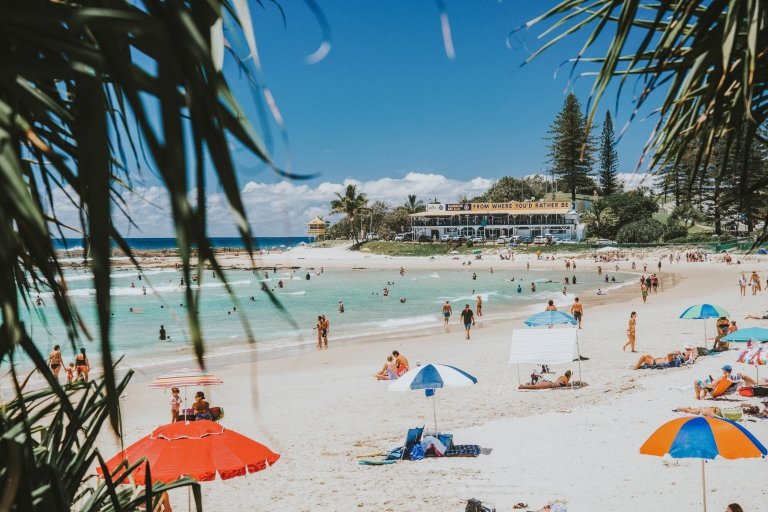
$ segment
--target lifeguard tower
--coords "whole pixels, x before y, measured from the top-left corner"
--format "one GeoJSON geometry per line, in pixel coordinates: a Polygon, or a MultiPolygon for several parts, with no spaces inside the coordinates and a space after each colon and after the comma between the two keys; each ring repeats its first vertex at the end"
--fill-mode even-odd
{"type": "Polygon", "coordinates": [[[323,220],[319,217],[315,217],[313,220],[308,223],[309,228],[306,234],[310,236],[314,237],[315,242],[323,241],[326,239],[328,227],[329,227],[330,223],[323,220]]]}

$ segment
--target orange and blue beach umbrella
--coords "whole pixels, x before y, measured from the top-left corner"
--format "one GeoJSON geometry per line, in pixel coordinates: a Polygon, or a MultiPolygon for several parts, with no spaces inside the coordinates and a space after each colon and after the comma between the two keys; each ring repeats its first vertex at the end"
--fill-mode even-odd
{"type": "Polygon", "coordinates": [[[765,457],[768,452],[764,446],[748,431],[740,425],[734,422],[717,418],[711,418],[699,416],[675,419],[663,425],[652,435],[640,449],[641,454],[660,456],[668,454],[674,458],[689,458],[714,459],[718,456],[728,459],[765,457]]]}
{"type": "Polygon", "coordinates": [[[640,448],[640,454],[659,456],[668,454],[674,458],[698,458],[702,460],[702,475],[704,512],[706,512],[706,490],[704,467],[705,460],[712,460],[719,456],[728,459],[766,457],[768,451],[750,432],[737,423],[722,419],[697,416],[675,419],[661,426],[640,448]]]}

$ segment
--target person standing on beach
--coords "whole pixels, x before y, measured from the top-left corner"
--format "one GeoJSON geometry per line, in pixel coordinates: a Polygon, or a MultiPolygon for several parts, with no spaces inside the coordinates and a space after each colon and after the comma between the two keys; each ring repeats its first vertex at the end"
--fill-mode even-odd
{"type": "Polygon", "coordinates": [[[344,306],[342,301],[340,299],[339,303],[339,307],[338,309],[339,313],[344,313],[344,306]]]}
{"type": "Polygon", "coordinates": [[[317,330],[318,340],[317,347],[315,348],[320,349],[322,349],[322,337],[323,325],[322,316],[318,316],[317,319],[317,323],[315,327],[313,327],[313,330],[317,330]]]}
{"type": "Polygon", "coordinates": [[[443,305],[442,311],[444,318],[444,325],[448,325],[449,323],[449,318],[452,314],[452,309],[449,303],[449,301],[445,301],[447,302],[443,305]]]}
{"type": "Polygon", "coordinates": [[[578,328],[581,329],[581,324],[583,313],[583,307],[579,300],[577,296],[571,308],[571,313],[578,322],[578,328]]]}
{"type": "Polygon", "coordinates": [[[648,289],[644,280],[641,285],[641,289],[642,299],[645,304],[646,302],[648,293],[648,289]]]}
{"type": "Polygon", "coordinates": [[[53,351],[49,354],[48,359],[48,365],[55,378],[58,380],[58,376],[62,366],[62,359],[60,350],[60,346],[58,344],[54,346],[53,351]]]}
{"type": "Polygon", "coordinates": [[[636,312],[632,311],[631,314],[630,319],[628,323],[628,327],[627,331],[628,341],[623,347],[624,352],[628,345],[631,346],[631,352],[635,353],[636,331],[636,312]]]}
{"type": "Polygon", "coordinates": [[[175,387],[172,390],[172,396],[170,401],[172,418],[171,423],[175,423],[178,419],[179,411],[182,400],[179,395],[179,388],[175,387]]]}
{"type": "Polygon", "coordinates": [[[321,315],[322,323],[322,335],[326,350],[328,347],[328,335],[330,328],[330,324],[329,320],[324,316],[326,315],[321,315]]]}
{"type": "Polygon", "coordinates": [[[482,297],[478,294],[476,301],[476,313],[478,317],[482,317],[482,297]]]}
{"type": "Polygon", "coordinates": [[[465,339],[468,340],[470,339],[470,332],[471,326],[475,324],[473,312],[470,308],[469,304],[466,304],[464,310],[460,313],[461,320],[465,327],[466,335],[465,339]]]}
{"type": "Polygon", "coordinates": [[[161,341],[166,341],[166,332],[164,328],[164,325],[161,325],[159,331],[159,338],[157,338],[161,341]]]}
{"type": "Polygon", "coordinates": [[[740,296],[746,296],[746,285],[747,281],[744,273],[742,273],[742,275],[739,281],[740,292],[740,296]]]}

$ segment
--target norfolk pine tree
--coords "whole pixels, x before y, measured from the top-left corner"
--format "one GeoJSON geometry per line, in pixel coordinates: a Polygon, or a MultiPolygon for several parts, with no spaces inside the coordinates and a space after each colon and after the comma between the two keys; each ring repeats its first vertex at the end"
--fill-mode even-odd
{"type": "Polygon", "coordinates": [[[555,174],[559,176],[570,192],[573,200],[575,200],[577,188],[594,184],[591,178],[593,162],[594,141],[587,131],[587,121],[582,111],[581,105],[575,95],[571,92],[567,97],[562,108],[548,132],[550,136],[544,139],[552,142],[548,147],[548,163],[555,174]]]}
{"type": "Polygon", "coordinates": [[[615,149],[615,141],[613,124],[610,112],[606,111],[605,119],[600,140],[599,156],[600,168],[598,172],[599,178],[599,182],[603,195],[607,196],[621,191],[622,185],[618,177],[618,155],[615,149]]]}

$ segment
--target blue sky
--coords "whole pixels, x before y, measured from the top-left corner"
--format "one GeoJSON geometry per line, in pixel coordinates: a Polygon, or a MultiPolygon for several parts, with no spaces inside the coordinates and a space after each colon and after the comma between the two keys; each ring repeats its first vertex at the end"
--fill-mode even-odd
{"type": "MultiPolygon", "coordinates": [[[[592,83],[589,77],[578,79],[573,89],[569,84],[570,65],[563,66],[555,78],[559,66],[578,53],[586,34],[573,36],[518,70],[527,57],[543,43],[536,38],[549,24],[516,34],[509,49],[505,42],[510,31],[555,5],[554,1],[495,0],[445,1],[456,58],[446,57],[437,3],[433,0],[410,0],[406,2],[318,0],[332,30],[331,52],[320,62],[310,65],[304,60],[322,44],[321,27],[304,2],[279,2],[285,11],[286,26],[276,4],[266,1],[263,8],[250,1],[254,32],[265,79],[285,122],[292,155],[292,173],[319,175],[305,182],[286,182],[270,172],[252,155],[237,147],[235,154],[244,201],[256,236],[301,234],[310,218],[328,213],[330,199],[348,183],[355,183],[371,198],[401,204],[406,193],[416,193],[420,198],[454,202],[460,194],[477,195],[502,176],[527,176],[545,168],[547,130],[571,89],[585,106],[592,83]],[[274,223],[275,213],[283,217],[283,222],[274,223]]],[[[632,173],[655,120],[633,123],[617,147],[621,173],[632,173]]],[[[149,209],[144,202],[129,200],[141,229],[132,236],[172,236],[168,214],[149,209]]],[[[214,189],[209,197],[209,218],[211,236],[235,236],[224,199],[214,189]]],[[[249,82],[238,73],[229,54],[224,66],[232,87],[255,126],[259,123],[249,82]]],[[[136,188],[155,204],[165,205],[163,185],[149,172],[136,188]]],[[[279,166],[287,165],[278,127],[272,119],[273,155],[279,166]]],[[[627,119],[632,107],[630,85],[614,122],[618,131],[627,119]]],[[[606,107],[614,113],[616,91],[609,91],[596,119],[601,123],[606,107]]],[[[601,40],[597,52],[608,44],[601,40]]],[[[591,70],[584,64],[578,70],[591,70]]]]}

